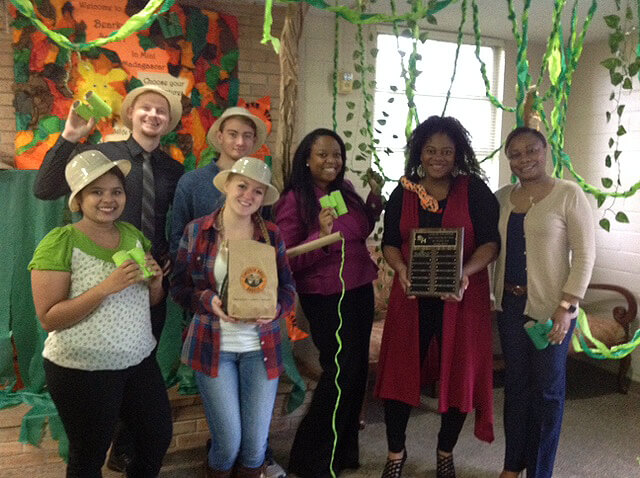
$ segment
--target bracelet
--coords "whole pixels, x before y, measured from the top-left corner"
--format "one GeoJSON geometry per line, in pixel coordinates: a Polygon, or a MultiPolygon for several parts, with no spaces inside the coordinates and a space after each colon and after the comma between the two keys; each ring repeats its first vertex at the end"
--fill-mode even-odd
{"type": "Polygon", "coordinates": [[[559,307],[563,308],[570,313],[575,313],[577,309],[577,306],[565,300],[561,300],[559,307]]]}

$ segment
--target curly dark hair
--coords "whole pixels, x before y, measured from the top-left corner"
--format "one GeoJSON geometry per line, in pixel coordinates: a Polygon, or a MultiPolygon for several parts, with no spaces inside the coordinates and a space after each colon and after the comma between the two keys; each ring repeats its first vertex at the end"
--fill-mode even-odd
{"type": "Polygon", "coordinates": [[[512,130],[508,135],[505,141],[504,148],[505,155],[511,142],[517,137],[524,134],[530,134],[534,136],[540,141],[546,149],[547,143],[546,138],[541,132],[536,129],[529,127],[525,126],[521,126],[512,130]]]}
{"type": "Polygon", "coordinates": [[[315,195],[313,178],[310,169],[307,165],[307,161],[311,155],[312,147],[319,137],[328,136],[336,140],[340,148],[342,159],[342,167],[334,181],[328,187],[328,191],[340,190],[346,202],[364,207],[364,203],[358,194],[344,187],[344,178],[346,167],[346,149],[344,141],[336,132],[325,128],[318,128],[307,134],[299,144],[294,154],[291,173],[281,197],[285,195],[288,191],[293,190],[298,198],[298,202],[301,206],[300,217],[308,230],[317,222],[320,209],[320,205],[315,195]]]}
{"type": "Polygon", "coordinates": [[[408,157],[405,169],[405,175],[410,181],[419,182],[418,168],[421,164],[422,150],[425,144],[434,134],[441,133],[450,138],[455,147],[455,167],[458,173],[473,175],[481,178],[485,177],[471,146],[470,134],[456,118],[433,115],[424,121],[414,129],[407,143],[405,151],[408,157]]]}

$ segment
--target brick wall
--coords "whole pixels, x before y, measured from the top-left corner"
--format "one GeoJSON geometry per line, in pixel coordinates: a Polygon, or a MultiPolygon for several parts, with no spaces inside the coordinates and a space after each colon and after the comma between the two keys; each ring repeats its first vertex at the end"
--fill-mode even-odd
{"type": "Polygon", "coordinates": [[[13,81],[13,54],[11,46],[11,37],[9,23],[10,17],[8,13],[9,0],[0,0],[0,108],[0,118],[6,119],[0,122],[0,170],[4,165],[13,163],[13,145],[15,133],[15,129],[14,110],[12,105],[13,99],[12,87],[13,81]]]}

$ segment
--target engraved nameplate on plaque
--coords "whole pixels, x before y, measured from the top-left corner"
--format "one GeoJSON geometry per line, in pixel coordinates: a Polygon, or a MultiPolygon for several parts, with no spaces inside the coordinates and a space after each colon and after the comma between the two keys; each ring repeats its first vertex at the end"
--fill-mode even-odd
{"type": "Polygon", "coordinates": [[[418,228],[411,231],[410,254],[408,273],[410,285],[407,295],[424,296],[434,296],[438,297],[444,294],[458,294],[462,273],[464,228],[418,228]]]}

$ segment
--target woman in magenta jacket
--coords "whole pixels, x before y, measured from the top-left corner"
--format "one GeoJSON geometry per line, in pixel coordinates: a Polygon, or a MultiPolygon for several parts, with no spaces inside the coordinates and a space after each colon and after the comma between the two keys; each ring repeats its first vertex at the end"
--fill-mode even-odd
{"type": "Polygon", "coordinates": [[[342,259],[341,242],[290,259],[302,308],[309,322],[313,341],[320,353],[320,363],[323,370],[307,414],[298,428],[290,456],[289,471],[303,478],[330,477],[330,466],[336,474],[344,469],[359,467],[358,435],[359,417],[367,381],[369,340],[374,312],[373,280],[377,277],[377,269],[370,257],[366,242],[382,210],[379,187],[374,183],[366,203],[358,196],[350,182],[344,179],[346,156],[345,145],[339,135],[329,129],[315,129],[304,138],[295,152],[290,180],[275,208],[276,221],[288,248],[308,242],[338,231],[345,237],[345,256],[343,274],[346,292],[341,306],[342,326],[340,333],[343,347],[339,355],[341,396],[336,416],[337,449],[332,461],[333,442],[332,419],[337,392],[334,381],[337,370],[334,359],[338,344],[335,334],[339,325],[338,304],[342,290],[339,274],[342,259]],[[340,190],[348,209],[348,214],[337,216],[332,208],[321,208],[319,198],[335,190],[340,190]]]}

